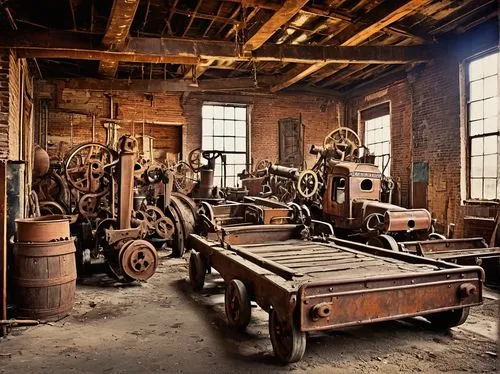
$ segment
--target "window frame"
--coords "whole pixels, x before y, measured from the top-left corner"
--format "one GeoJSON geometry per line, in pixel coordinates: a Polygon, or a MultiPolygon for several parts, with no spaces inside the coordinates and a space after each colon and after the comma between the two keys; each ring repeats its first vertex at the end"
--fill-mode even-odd
{"type": "MultiPolygon", "coordinates": [[[[250,148],[251,144],[250,139],[251,133],[250,129],[251,123],[250,118],[252,106],[247,103],[221,102],[208,101],[203,101],[201,107],[201,133],[200,146],[203,146],[204,131],[203,128],[203,122],[205,118],[203,114],[203,110],[204,106],[217,106],[239,108],[246,108],[245,127],[245,151],[226,151],[220,150],[223,155],[236,154],[245,154],[245,169],[248,170],[250,157],[250,148]]],[[[241,170],[235,170],[234,179],[235,177],[234,187],[239,185],[237,174],[241,172],[241,170]]],[[[215,170],[214,173],[214,185],[219,185],[220,180],[220,176],[215,177],[215,170]]],[[[222,135],[221,138],[232,137],[237,139],[236,132],[234,136],[228,136],[222,135]]],[[[219,187],[226,187],[227,185],[227,179],[228,175],[226,175],[226,179],[224,182],[224,186],[219,187]]],[[[212,138],[212,139],[217,136],[212,133],[212,135],[207,135],[212,138]]],[[[218,161],[219,162],[222,170],[222,160],[218,161]]],[[[225,114],[222,120],[225,121],[225,114]]],[[[230,165],[236,165],[238,164],[229,164],[230,165]]],[[[234,175],[231,173],[230,177],[234,175]]],[[[233,186],[227,186],[232,188],[233,186]]]]}
{"type": "MultiPolygon", "coordinates": [[[[392,148],[393,144],[392,137],[392,104],[391,100],[384,100],[373,104],[369,105],[358,110],[358,133],[361,141],[363,145],[368,146],[365,142],[366,134],[366,122],[367,120],[363,118],[363,112],[368,111],[380,106],[388,105],[389,109],[387,114],[389,117],[389,172],[388,176],[392,176],[392,148]]],[[[378,116],[370,119],[374,119],[383,116],[378,116]]]]}
{"type": "MultiPolygon", "coordinates": [[[[500,53],[500,48],[494,47],[473,55],[463,60],[460,66],[461,109],[463,121],[462,128],[463,130],[462,145],[465,157],[462,161],[462,165],[465,165],[465,172],[462,178],[462,184],[466,188],[461,190],[464,202],[481,203],[491,203],[500,200],[500,195],[493,199],[484,199],[484,185],[481,198],[472,198],[471,189],[471,181],[472,183],[471,171],[472,151],[471,149],[472,139],[477,138],[483,138],[487,136],[496,136],[500,137],[500,129],[495,132],[471,136],[470,133],[470,118],[469,114],[470,96],[469,66],[474,61],[495,53],[500,53]]],[[[500,91],[500,68],[497,74],[497,98],[498,102],[497,115],[498,120],[500,120],[500,91]]],[[[497,168],[500,168],[500,141],[497,139],[497,168]]],[[[496,188],[498,192],[500,180],[500,173],[497,171],[497,184],[496,188]]],[[[483,175],[480,180],[488,179],[483,175]]],[[[482,102],[486,101],[483,97],[482,102]]]]}

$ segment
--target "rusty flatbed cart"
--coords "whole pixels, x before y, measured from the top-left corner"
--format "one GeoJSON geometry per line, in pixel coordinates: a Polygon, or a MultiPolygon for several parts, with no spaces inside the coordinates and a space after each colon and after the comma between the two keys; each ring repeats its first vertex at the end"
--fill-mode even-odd
{"type": "Polygon", "coordinates": [[[252,300],[269,313],[269,330],[274,353],[286,363],[299,361],[305,352],[307,332],[340,328],[356,325],[423,315],[433,324],[442,328],[457,326],[466,320],[470,306],[482,303],[482,283],[484,276],[483,270],[476,266],[461,266],[409,254],[382,249],[331,237],[323,241],[303,240],[298,239],[304,232],[304,225],[259,225],[221,228],[221,242],[211,241],[197,235],[191,235],[189,243],[192,250],[189,267],[190,281],[196,291],[202,289],[207,271],[212,267],[218,271],[226,282],[225,305],[226,315],[230,324],[239,328],[245,328],[250,320],[252,300]]]}

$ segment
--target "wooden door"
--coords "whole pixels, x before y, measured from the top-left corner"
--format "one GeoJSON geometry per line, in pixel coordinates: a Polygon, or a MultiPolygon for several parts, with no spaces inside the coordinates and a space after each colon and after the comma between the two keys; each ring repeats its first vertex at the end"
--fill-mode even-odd
{"type": "Polygon", "coordinates": [[[413,179],[412,194],[413,199],[412,208],[422,208],[427,209],[428,205],[427,201],[428,199],[428,191],[429,171],[429,167],[428,163],[424,162],[413,162],[413,179]]]}
{"type": "Polygon", "coordinates": [[[287,118],[279,120],[279,164],[284,166],[293,167],[301,167],[303,162],[303,141],[302,126],[300,118],[287,118]]]}

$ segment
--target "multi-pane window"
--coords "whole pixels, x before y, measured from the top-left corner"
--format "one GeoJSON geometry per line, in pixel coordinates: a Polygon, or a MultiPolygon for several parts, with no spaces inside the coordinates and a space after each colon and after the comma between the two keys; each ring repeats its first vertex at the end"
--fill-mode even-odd
{"type": "Polygon", "coordinates": [[[498,82],[498,61],[499,53],[497,52],[470,61],[468,65],[467,78],[468,120],[469,170],[470,185],[469,194],[471,199],[491,200],[500,198],[500,165],[499,161],[500,135],[500,124],[498,116],[498,103],[499,99],[498,82]]]}
{"type": "Polygon", "coordinates": [[[246,106],[242,106],[226,104],[204,104],[202,107],[202,149],[206,151],[210,150],[221,151],[226,158],[225,175],[225,184],[223,179],[224,173],[224,167],[221,158],[217,159],[214,174],[214,183],[219,186],[224,186],[232,187],[238,184],[237,174],[241,173],[246,168],[247,160],[247,110],[246,106]]]}
{"type": "Polygon", "coordinates": [[[390,116],[388,113],[387,115],[379,116],[375,118],[365,120],[365,145],[367,146],[371,153],[375,155],[375,163],[381,171],[384,171],[384,175],[390,176],[390,154],[391,150],[390,137],[390,116]]]}

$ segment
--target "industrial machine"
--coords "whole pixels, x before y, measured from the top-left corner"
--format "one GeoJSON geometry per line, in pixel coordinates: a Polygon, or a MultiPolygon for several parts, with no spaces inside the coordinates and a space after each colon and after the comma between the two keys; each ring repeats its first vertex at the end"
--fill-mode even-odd
{"type": "Polygon", "coordinates": [[[488,246],[482,238],[456,239],[448,239],[434,231],[433,220],[429,211],[425,209],[408,209],[391,203],[396,183],[390,178],[385,176],[374,162],[374,157],[361,143],[356,133],[347,128],[339,128],[328,134],[322,147],[312,146],[311,153],[320,156],[311,170],[301,170],[274,165],[268,168],[270,174],[275,174],[288,179],[293,187],[289,187],[287,191],[296,191],[296,201],[308,205],[313,218],[331,223],[335,230],[335,234],[340,237],[395,251],[401,251],[465,265],[476,264],[481,265],[485,271],[488,284],[498,285],[500,277],[500,248],[488,246]]]}
{"type": "Polygon", "coordinates": [[[115,277],[123,281],[145,280],[154,274],[158,261],[156,250],[165,245],[171,246],[174,256],[183,256],[185,239],[194,231],[197,211],[194,201],[182,194],[174,191],[178,175],[176,171],[177,165],[171,168],[160,162],[143,158],[135,138],[131,136],[123,136],[120,140],[116,151],[109,146],[93,142],[79,144],[69,151],[62,161],[52,161],[52,167],[47,175],[39,179],[35,185],[40,207],[41,214],[69,214],[73,216],[72,232],[77,238],[77,257],[79,268],[79,273],[90,272],[105,265],[115,277]]]}

